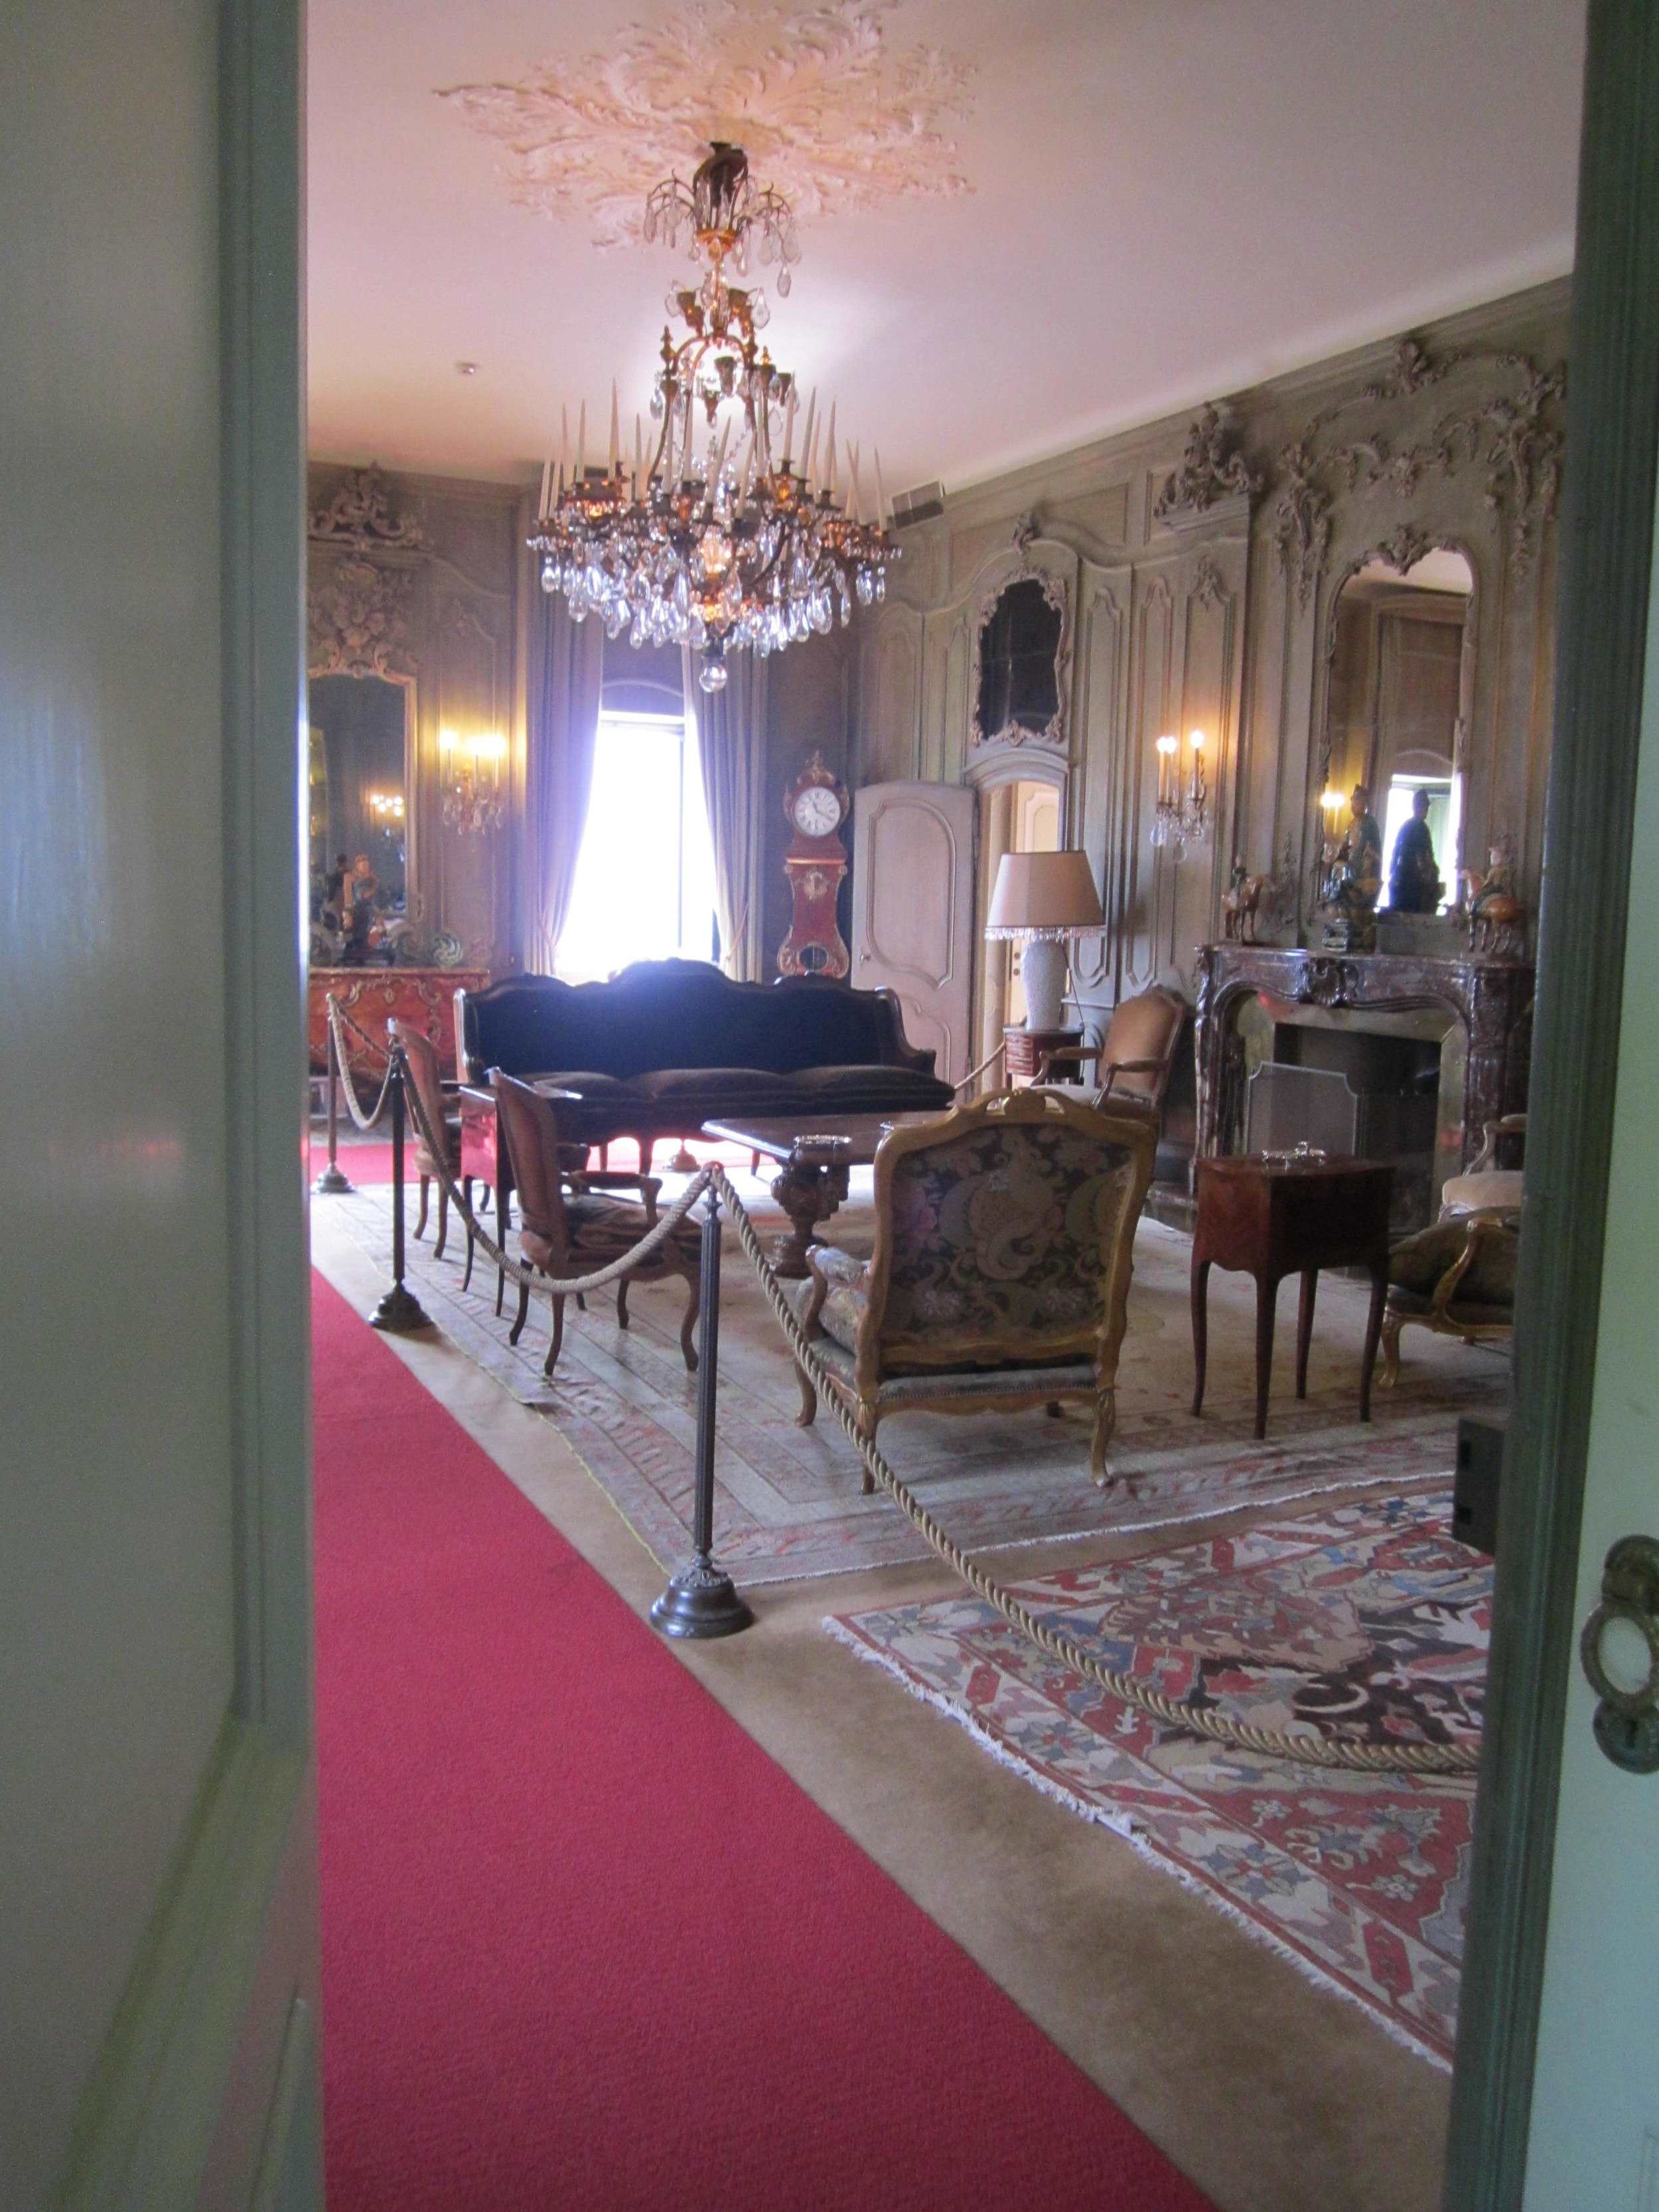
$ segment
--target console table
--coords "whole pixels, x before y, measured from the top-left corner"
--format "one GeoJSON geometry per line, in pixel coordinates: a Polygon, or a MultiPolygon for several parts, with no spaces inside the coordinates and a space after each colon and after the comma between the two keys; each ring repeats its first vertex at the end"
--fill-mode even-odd
{"type": "Polygon", "coordinates": [[[1227,942],[1201,946],[1198,951],[1195,1034],[1198,1153],[1206,1158],[1234,1151],[1243,1140],[1245,1060],[1236,1018],[1242,1005],[1254,994],[1334,1010],[1395,1012],[1443,1006],[1456,1015],[1468,1046],[1463,1114],[1463,1165],[1479,1152],[1486,1123],[1526,1109],[1534,972],[1527,963],[1453,956],[1332,953],[1227,942]]]}
{"type": "MultiPolygon", "coordinates": [[[[307,1024],[310,1066],[313,1074],[327,1073],[327,996],[331,993],[345,1013],[379,1045],[385,1046],[389,1019],[407,1023],[428,1037],[439,1051],[443,1077],[453,1079],[457,1071],[453,998],[458,988],[475,993],[489,984],[489,971],[474,968],[367,967],[310,969],[307,977],[307,1024]]],[[[348,1064],[354,1073],[378,1080],[385,1063],[368,1054],[347,1030],[348,1064]]]]}

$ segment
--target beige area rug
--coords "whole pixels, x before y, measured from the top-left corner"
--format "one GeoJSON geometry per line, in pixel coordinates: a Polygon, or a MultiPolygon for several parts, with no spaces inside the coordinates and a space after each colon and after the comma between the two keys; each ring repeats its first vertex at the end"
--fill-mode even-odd
{"type": "MultiPolygon", "coordinates": [[[[1364,1285],[1322,1276],[1307,1401],[1293,1398],[1296,1285],[1284,1285],[1267,1438],[1254,1442],[1254,1286],[1246,1277],[1211,1274],[1209,1372],[1204,1415],[1193,1419],[1188,1237],[1143,1221],[1138,1235],[1108,1490],[1089,1477],[1089,1416],[903,1414],[882,1425],[884,1454],[957,1541],[975,1551],[1097,1534],[1115,1535],[1364,1486],[1395,1493],[1452,1472],[1457,1413],[1504,1402],[1509,1378],[1503,1358],[1408,1331],[1399,1389],[1374,1393],[1372,1423],[1358,1424],[1358,1373],[1367,1293],[1364,1285]]],[[[495,1272],[481,1261],[463,1292],[464,1240],[435,1261],[427,1242],[409,1244],[408,1281],[436,1325],[521,1401],[554,1423],[665,1571],[683,1564],[690,1547],[695,1444],[695,1380],[683,1366],[677,1339],[685,1288],[674,1281],[634,1291],[629,1329],[619,1330],[609,1296],[567,1310],[564,1347],[552,1378],[542,1376],[550,1310],[538,1300],[516,1350],[494,1313],[495,1272]]],[[[921,1539],[884,1496],[864,1497],[857,1455],[826,1413],[807,1431],[794,1425],[799,1395],[787,1346],[728,1226],[722,1278],[715,1548],[739,1581],[752,1584],[868,1569],[928,1556],[921,1539]]],[[[391,1189],[373,1185],[348,1197],[315,1200],[383,1268],[390,1266],[391,1189]]],[[[870,1235],[869,1173],[860,1170],[830,1234],[851,1245],[870,1235]]],[[[762,1181],[735,1177],[757,1222],[781,1223],[762,1181]]]]}

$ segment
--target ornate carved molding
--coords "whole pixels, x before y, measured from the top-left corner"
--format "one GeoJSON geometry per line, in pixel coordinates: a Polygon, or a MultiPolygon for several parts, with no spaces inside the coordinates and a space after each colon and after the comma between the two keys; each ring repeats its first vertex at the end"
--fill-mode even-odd
{"type": "Polygon", "coordinates": [[[413,514],[393,513],[391,487],[376,464],[365,468],[350,471],[326,505],[311,512],[307,532],[313,541],[340,544],[361,550],[427,550],[427,538],[413,514]]]}
{"type": "MultiPolygon", "coordinates": [[[[1563,432],[1556,418],[1565,381],[1565,365],[1546,370],[1521,354],[1457,351],[1435,361],[1415,337],[1399,341],[1385,375],[1317,413],[1276,458],[1273,533],[1280,565],[1304,611],[1328,553],[1334,494],[1377,491],[1402,502],[1413,499],[1426,479],[1455,477],[1465,465],[1485,465],[1484,503],[1501,519],[1511,573],[1524,577],[1536,555],[1540,536],[1557,509],[1563,432]],[[1449,407],[1420,437],[1396,437],[1382,428],[1345,441],[1327,443],[1323,435],[1349,410],[1411,398],[1470,369],[1516,380],[1514,390],[1479,394],[1464,405],[1449,407]]],[[[1401,531],[1420,540],[1423,550],[1437,538],[1402,522],[1401,531]]]]}
{"type": "Polygon", "coordinates": [[[1216,406],[1206,405],[1192,422],[1180,465],[1168,476],[1153,508],[1154,519],[1165,523],[1178,514],[1206,512],[1217,504],[1238,497],[1253,498],[1260,489],[1260,481],[1237,446],[1236,434],[1216,406]]]}
{"type": "Polygon", "coordinates": [[[1073,647],[1072,596],[1065,581],[1036,560],[1033,550],[1041,529],[1036,514],[1028,512],[1016,521],[1012,534],[1015,564],[1011,569],[999,563],[994,576],[980,592],[969,646],[969,738],[970,751],[997,745],[1030,744],[1064,750],[1066,743],[1073,647]],[[1060,633],[1055,657],[1057,708],[1042,731],[1032,731],[1013,722],[993,734],[981,731],[979,717],[981,672],[981,636],[1005,590],[1027,579],[1036,580],[1060,619],[1060,633]]]}
{"type": "Polygon", "coordinates": [[[503,147],[501,167],[512,202],[556,219],[586,216],[594,243],[604,247],[640,240],[645,196],[664,174],[695,166],[714,138],[740,142],[757,173],[789,201],[797,217],[871,209],[897,198],[951,196],[973,188],[957,167],[950,131],[971,113],[972,63],[926,46],[900,51],[888,43],[885,21],[897,0],[698,0],[663,21],[621,25],[600,50],[575,58],[548,60],[514,82],[462,85],[439,91],[471,127],[503,147]]]}
{"type": "Polygon", "coordinates": [[[1200,607],[1210,609],[1222,605],[1229,595],[1226,584],[1216,562],[1207,551],[1200,555],[1194,568],[1190,591],[1191,599],[1200,607]]]}
{"type": "Polygon", "coordinates": [[[412,673],[409,648],[409,612],[416,576],[411,569],[380,567],[353,553],[313,578],[308,595],[308,670],[311,675],[385,676],[412,673]]]}

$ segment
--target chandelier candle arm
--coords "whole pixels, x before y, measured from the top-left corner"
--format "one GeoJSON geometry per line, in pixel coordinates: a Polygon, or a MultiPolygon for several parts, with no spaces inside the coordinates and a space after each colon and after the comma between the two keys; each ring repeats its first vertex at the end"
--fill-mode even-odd
{"type": "Polygon", "coordinates": [[[711,691],[726,683],[728,651],[746,648],[761,657],[850,620],[853,608],[884,599],[887,568],[902,550],[883,525],[886,505],[877,460],[877,517],[866,520],[856,445],[847,445],[851,483],[843,499],[833,401],[825,438],[815,389],[809,398],[799,471],[793,455],[799,386],[756,338],[769,316],[763,294],[726,277],[746,272],[750,252],[765,265],[799,257],[788,206],[776,194],[753,187],[741,149],[717,143],[688,187],[672,178],[650,195],[646,230],[674,244],[687,232],[707,270],[699,284],[670,289],[669,313],[687,326],[684,337],[665,329],[650,411],[662,428],[648,457],[636,415],[634,470],[622,466],[619,388],[613,380],[608,466],[587,471],[585,399],[580,406],[575,470],[567,477],[568,408],[562,407],[561,462],[556,479],[544,469],[543,508],[530,546],[540,556],[543,588],[564,594],[573,620],[597,614],[612,638],[627,631],[633,644],[680,642],[702,654],[699,683],[711,691]],[[695,432],[699,401],[708,428],[701,459],[695,432]]]}

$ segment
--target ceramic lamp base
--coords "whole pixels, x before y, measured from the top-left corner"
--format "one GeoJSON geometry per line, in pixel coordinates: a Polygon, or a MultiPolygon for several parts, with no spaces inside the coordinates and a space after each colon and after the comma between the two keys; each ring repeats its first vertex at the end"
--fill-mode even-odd
{"type": "Polygon", "coordinates": [[[1035,1030],[1054,1030],[1062,1027],[1062,1006],[1068,966],[1067,948],[1063,939],[1033,938],[1027,939],[1021,952],[1020,975],[1026,1001],[1026,1028],[1035,1030]]]}

